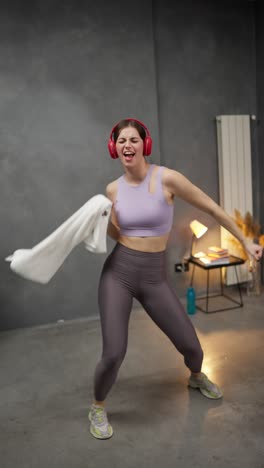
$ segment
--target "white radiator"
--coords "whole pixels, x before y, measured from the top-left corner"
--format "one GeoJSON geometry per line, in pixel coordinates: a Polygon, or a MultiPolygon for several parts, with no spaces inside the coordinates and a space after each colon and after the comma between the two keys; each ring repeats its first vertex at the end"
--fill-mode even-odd
{"type": "MultiPolygon", "coordinates": [[[[234,209],[239,210],[243,217],[247,211],[253,213],[252,192],[251,146],[250,133],[250,116],[246,115],[221,115],[216,117],[217,129],[218,158],[219,172],[220,204],[230,216],[234,216],[234,209]]],[[[232,254],[239,256],[239,250],[235,249],[235,244],[231,241],[232,235],[223,228],[221,228],[221,243],[222,247],[227,247],[232,254]]],[[[226,284],[230,285],[236,283],[234,268],[226,268],[226,284]]],[[[236,267],[239,274],[239,282],[248,281],[247,266],[236,267]]]]}

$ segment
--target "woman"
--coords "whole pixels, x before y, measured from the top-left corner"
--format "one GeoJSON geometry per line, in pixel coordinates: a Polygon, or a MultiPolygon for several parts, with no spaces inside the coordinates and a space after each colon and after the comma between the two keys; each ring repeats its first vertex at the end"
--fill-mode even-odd
{"type": "Polygon", "coordinates": [[[165,250],[173,220],[173,205],[175,197],[179,197],[213,216],[216,221],[227,229],[242,243],[248,254],[259,260],[262,254],[262,249],[259,245],[248,243],[234,221],[209,197],[178,172],[167,168],[148,163],[144,157],[150,154],[152,142],[148,131],[144,124],[134,119],[127,119],[121,121],[113,128],[108,145],[111,157],[120,159],[125,174],[108,185],[106,191],[107,196],[113,203],[111,219],[107,233],[118,242],[104,264],[99,287],[99,303],[103,342],[103,353],[95,371],[94,388],[95,399],[89,412],[90,430],[93,436],[100,439],[110,438],[114,432],[108,421],[105,409],[105,399],[115,381],[117,374],[126,352],[127,345],[128,325],[133,297],[138,300],[151,318],[168,337],[184,357],[184,361],[191,373],[189,381],[190,387],[199,389],[204,396],[214,399],[222,398],[222,391],[201,372],[203,352],[192,323],[174,292],[166,281],[165,266],[165,250]]]}

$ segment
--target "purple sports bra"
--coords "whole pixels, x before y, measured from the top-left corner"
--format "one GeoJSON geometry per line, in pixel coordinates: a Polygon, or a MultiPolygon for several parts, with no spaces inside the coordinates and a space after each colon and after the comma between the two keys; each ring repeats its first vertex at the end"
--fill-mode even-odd
{"type": "Polygon", "coordinates": [[[141,237],[160,236],[169,232],[172,228],[174,205],[168,203],[163,193],[162,180],[162,174],[164,167],[160,166],[156,175],[156,186],[154,194],[149,192],[149,184],[152,172],[155,166],[152,163],[145,178],[138,186],[133,186],[126,182],[124,175],[118,178],[118,183],[117,196],[115,204],[115,209],[120,230],[121,235],[132,237],[141,237]]]}

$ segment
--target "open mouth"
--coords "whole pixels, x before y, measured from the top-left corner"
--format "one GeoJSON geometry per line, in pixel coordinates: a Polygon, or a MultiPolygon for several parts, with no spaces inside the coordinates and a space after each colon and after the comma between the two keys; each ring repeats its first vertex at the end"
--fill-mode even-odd
{"type": "Polygon", "coordinates": [[[134,152],[126,151],[128,152],[124,152],[124,157],[126,161],[131,161],[133,158],[135,154],[134,152]]]}

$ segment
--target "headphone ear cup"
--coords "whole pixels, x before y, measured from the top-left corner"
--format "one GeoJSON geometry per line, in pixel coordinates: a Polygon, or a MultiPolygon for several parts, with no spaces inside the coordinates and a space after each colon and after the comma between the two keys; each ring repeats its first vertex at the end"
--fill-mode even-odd
{"type": "Polygon", "coordinates": [[[108,141],[108,148],[110,155],[112,159],[117,159],[118,157],[118,155],[116,149],[116,145],[114,141],[110,138],[108,141]]]}
{"type": "Polygon", "coordinates": [[[149,156],[151,154],[152,146],[152,140],[150,136],[146,136],[144,140],[143,152],[144,156],[149,156]]]}

